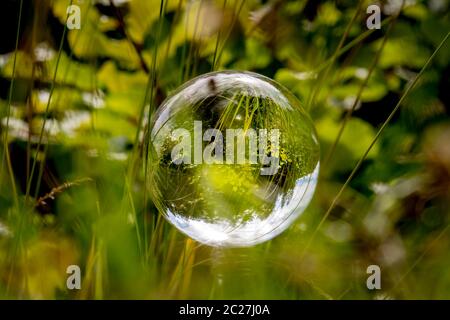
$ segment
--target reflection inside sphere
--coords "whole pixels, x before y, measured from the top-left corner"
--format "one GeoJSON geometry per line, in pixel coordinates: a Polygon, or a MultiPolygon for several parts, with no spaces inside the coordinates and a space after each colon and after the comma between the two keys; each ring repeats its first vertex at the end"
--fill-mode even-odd
{"type": "Polygon", "coordinates": [[[312,122],[295,97],[285,89],[270,79],[253,73],[228,71],[209,73],[189,81],[174,92],[162,103],[155,116],[151,127],[150,164],[150,186],[153,202],[171,224],[190,237],[202,243],[214,246],[249,246],[271,239],[286,229],[305,209],[312,197],[316,186],[319,167],[319,145],[312,122]]]}

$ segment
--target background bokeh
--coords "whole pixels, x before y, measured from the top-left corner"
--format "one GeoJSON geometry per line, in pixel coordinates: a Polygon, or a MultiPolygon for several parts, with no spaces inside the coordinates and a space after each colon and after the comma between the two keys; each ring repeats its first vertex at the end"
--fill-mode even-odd
{"type": "Polygon", "coordinates": [[[110,298],[165,299],[182,298],[205,299],[399,299],[450,298],[450,232],[449,228],[450,186],[450,126],[449,115],[450,41],[442,42],[450,30],[449,0],[363,1],[165,0],[97,0],[3,0],[0,5],[0,116],[1,120],[0,215],[0,298],[63,299],[110,298]],[[181,235],[160,216],[149,198],[152,186],[147,180],[147,124],[163,99],[186,80],[210,71],[227,69],[248,70],[263,74],[281,83],[298,97],[313,119],[320,139],[322,158],[319,183],[312,203],[294,225],[276,239],[249,249],[216,249],[203,246],[181,235]],[[66,289],[67,265],[78,264],[82,271],[82,290],[66,289]],[[367,290],[367,267],[371,264],[379,265],[382,273],[382,290],[367,290]],[[381,6],[381,30],[368,30],[366,8],[372,3],[381,6]],[[81,7],[81,30],[66,29],[67,7],[72,4],[81,7]]]}

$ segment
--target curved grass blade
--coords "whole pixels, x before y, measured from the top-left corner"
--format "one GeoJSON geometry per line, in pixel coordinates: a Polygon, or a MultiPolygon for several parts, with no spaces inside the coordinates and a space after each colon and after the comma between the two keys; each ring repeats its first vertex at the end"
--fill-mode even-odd
{"type": "MultiPolygon", "coordinates": [[[[66,19],[66,23],[65,23],[59,46],[58,52],[55,69],[53,76],[50,90],[48,100],[46,105],[42,127],[40,131],[38,143],[36,148],[39,152],[40,146],[41,148],[46,123],[50,108],[50,105],[54,90],[55,89],[56,77],[59,67],[60,60],[61,58],[64,41],[67,31],[67,22],[69,15],[67,12],[66,19]]],[[[28,200],[30,192],[31,184],[37,162],[37,157],[34,157],[33,162],[30,173],[30,176],[27,182],[25,199],[28,200]]],[[[69,0],[69,6],[72,5],[73,0],[69,0]]]]}
{"type": "Polygon", "coordinates": [[[330,59],[330,61],[327,65],[324,72],[323,72],[322,76],[315,87],[312,93],[309,97],[308,101],[306,105],[306,109],[309,110],[311,105],[313,105],[323,86],[323,84],[332,66],[336,60],[338,56],[338,54],[342,48],[347,38],[353,24],[355,22],[360,10],[363,1],[361,0],[358,3],[358,4],[354,14],[351,19],[347,25],[345,30],[335,51],[330,59]]]}
{"type": "MultiPolygon", "coordinates": [[[[17,208],[18,206],[18,198],[13,170],[9,153],[8,140],[9,123],[12,98],[12,95],[14,91],[15,75],[17,58],[18,44],[19,43],[20,27],[22,20],[23,0],[20,0],[19,8],[18,21],[18,25],[16,35],[15,44],[15,48],[13,62],[12,77],[9,90],[7,107],[6,122],[4,137],[3,142],[4,152],[2,158],[2,168],[4,168],[5,157],[6,158],[8,173],[10,175],[12,190],[14,197],[14,202],[17,208]]],[[[0,170],[0,175],[2,174],[3,170],[0,170]]]]}
{"type": "Polygon", "coordinates": [[[307,243],[303,251],[302,255],[303,257],[320,229],[324,223],[335,206],[340,197],[350,182],[353,178],[367,156],[383,132],[385,128],[389,123],[400,107],[403,102],[410,92],[415,86],[431,62],[447,40],[449,39],[450,33],[449,31],[429,58],[411,83],[407,87],[405,91],[389,115],[380,128],[372,141],[362,156],[358,161],[354,168],[342,186],[316,228],[307,243]]]}
{"type": "Polygon", "coordinates": [[[390,34],[401,11],[401,8],[393,19],[387,30],[385,35],[379,48],[376,53],[375,57],[372,62],[367,74],[360,87],[351,108],[346,112],[344,119],[340,127],[338,134],[324,159],[324,166],[326,166],[331,158],[339,142],[345,128],[352,114],[355,110],[358,103],[361,98],[363,92],[377,64],[387,41],[389,34],[390,34]]]}

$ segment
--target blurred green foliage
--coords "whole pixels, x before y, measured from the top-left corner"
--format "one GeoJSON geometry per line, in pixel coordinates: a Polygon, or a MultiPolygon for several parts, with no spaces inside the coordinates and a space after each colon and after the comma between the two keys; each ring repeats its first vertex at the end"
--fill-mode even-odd
{"type": "Polygon", "coordinates": [[[409,85],[450,30],[449,0],[407,1],[398,17],[395,13],[402,1],[382,1],[382,29],[367,30],[365,10],[371,1],[254,0],[86,1],[68,0],[38,1],[24,0],[19,23],[19,0],[8,0],[1,3],[0,80],[1,155],[0,180],[0,297],[37,299],[172,298],[366,299],[383,298],[450,298],[449,208],[450,204],[450,125],[449,116],[450,40],[444,44],[387,126],[324,221],[320,222],[353,169],[409,85]],[[184,237],[164,220],[149,199],[152,185],[148,184],[146,150],[147,124],[161,101],[183,82],[205,72],[229,69],[250,70],[271,77],[289,89],[302,101],[314,120],[322,148],[321,176],[313,202],[293,226],[276,239],[256,247],[240,249],[217,249],[206,247],[184,237]],[[66,267],[74,263],[82,268],[82,290],[66,290],[66,267]],[[81,30],[65,30],[66,8],[72,3],[81,7],[81,30]],[[382,269],[382,290],[368,291],[366,268],[375,263],[382,269]]]}

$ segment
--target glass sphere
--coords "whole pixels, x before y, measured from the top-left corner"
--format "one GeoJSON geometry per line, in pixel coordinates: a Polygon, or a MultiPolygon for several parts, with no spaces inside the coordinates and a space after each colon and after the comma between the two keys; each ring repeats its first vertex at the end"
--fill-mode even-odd
{"type": "Polygon", "coordinates": [[[188,81],[169,96],[158,109],[151,125],[149,156],[151,165],[149,172],[151,195],[156,206],[169,222],[186,235],[204,244],[227,247],[251,246],[273,238],[285,230],[305,209],[312,197],[316,186],[319,167],[319,144],[312,122],[295,97],[286,89],[269,78],[250,72],[225,71],[209,73],[188,81]]]}

